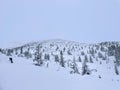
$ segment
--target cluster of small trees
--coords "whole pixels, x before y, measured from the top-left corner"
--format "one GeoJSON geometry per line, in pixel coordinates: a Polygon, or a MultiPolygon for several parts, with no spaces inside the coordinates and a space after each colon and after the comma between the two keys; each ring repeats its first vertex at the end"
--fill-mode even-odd
{"type": "MultiPolygon", "coordinates": [[[[45,59],[50,60],[50,55],[49,54],[45,54],[44,56],[44,60],[43,57],[42,59],[43,55],[41,52],[41,49],[39,45],[36,47],[35,57],[34,61],[38,62],[37,63],[36,65],[41,66],[44,64],[45,64],[45,59]]],[[[64,60],[64,56],[63,51],[59,51],[59,54],[54,55],[55,62],[59,64],[60,66],[65,68],[66,66],[67,61],[64,60]]],[[[75,73],[80,74],[79,69],[77,65],[77,63],[75,59],[75,56],[72,61],[71,59],[71,62],[69,64],[69,68],[71,68],[70,74],[71,73],[75,73]]],[[[83,73],[82,71],[83,75],[88,74],[88,70],[89,72],[88,67],[86,64],[86,62],[83,64],[83,73]]],[[[79,55],[78,60],[80,62],[82,62],[81,58],[79,55]]],[[[87,61],[88,63],[87,59],[88,61],[88,57],[86,56],[85,56],[85,61],[87,61]]],[[[92,58],[90,57],[91,62],[92,62],[92,58]]]]}
{"type": "Polygon", "coordinates": [[[13,52],[13,50],[11,49],[7,49],[7,53],[6,54],[7,56],[11,56],[13,52]]]}
{"type": "Polygon", "coordinates": [[[24,47],[16,47],[18,48],[8,49],[2,50],[2,53],[4,50],[4,54],[6,54],[8,56],[16,55],[20,57],[32,58],[32,55],[30,51],[29,52],[30,48],[28,48],[28,49],[23,51],[24,47]]]}
{"type": "Polygon", "coordinates": [[[114,64],[115,62],[114,67],[116,75],[119,75],[119,71],[118,68],[120,65],[120,47],[118,43],[112,43],[112,45],[110,44],[108,48],[108,56],[114,56],[115,58],[114,64]]]}
{"type": "Polygon", "coordinates": [[[32,58],[32,54],[30,52],[26,51],[25,50],[24,55],[26,58],[32,58]]]}
{"type": "Polygon", "coordinates": [[[0,53],[5,54],[6,54],[6,50],[5,50],[1,48],[0,49],[0,53]]]}

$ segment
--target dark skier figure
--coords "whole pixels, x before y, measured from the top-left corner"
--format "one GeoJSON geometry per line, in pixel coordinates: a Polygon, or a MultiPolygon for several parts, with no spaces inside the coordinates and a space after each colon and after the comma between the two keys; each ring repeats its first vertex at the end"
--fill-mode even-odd
{"type": "Polygon", "coordinates": [[[13,63],[13,59],[10,57],[9,59],[11,63],[13,63]]]}

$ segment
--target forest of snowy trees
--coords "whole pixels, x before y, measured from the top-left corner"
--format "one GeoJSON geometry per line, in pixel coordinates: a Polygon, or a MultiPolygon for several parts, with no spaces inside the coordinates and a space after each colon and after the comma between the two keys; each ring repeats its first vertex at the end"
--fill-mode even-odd
{"type": "Polygon", "coordinates": [[[88,44],[82,45],[78,43],[72,42],[67,42],[61,41],[63,42],[43,42],[36,44],[30,45],[30,44],[10,49],[0,49],[0,52],[7,55],[8,56],[16,55],[19,57],[23,57],[28,58],[26,59],[32,58],[35,63],[35,65],[40,66],[46,66],[48,67],[50,63],[50,61],[53,61],[59,65],[64,68],[68,68],[72,69],[70,71],[71,74],[75,73],[84,75],[87,74],[87,75],[91,74],[91,71],[88,65],[86,64],[92,64],[96,62],[99,62],[99,64],[102,64],[102,61],[106,61],[106,63],[109,63],[110,57],[114,57],[114,66],[115,72],[118,76],[119,75],[119,71],[118,68],[120,65],[120,43],[118,42],[106,42],[95,44],[88,44]],[[80,69],[82,69],[82,72],[80,72],[80,69]],[[81,68],[80,66],[81,64],[81,68]]]}

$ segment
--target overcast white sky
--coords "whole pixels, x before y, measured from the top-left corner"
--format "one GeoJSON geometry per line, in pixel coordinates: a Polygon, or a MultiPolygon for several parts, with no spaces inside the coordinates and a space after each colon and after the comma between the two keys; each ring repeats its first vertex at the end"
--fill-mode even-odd
{"type": "Polygon", "coordinates": [[[86,42],[86,43],[90,42],[111,41],[120,41],[120,0],[0,0],[0,40],[1,44],[6,44],[10,42],[23,42],[37,40],[53,39],[60,38],[60,39],[73,40],[81,42],[86,42]]]}

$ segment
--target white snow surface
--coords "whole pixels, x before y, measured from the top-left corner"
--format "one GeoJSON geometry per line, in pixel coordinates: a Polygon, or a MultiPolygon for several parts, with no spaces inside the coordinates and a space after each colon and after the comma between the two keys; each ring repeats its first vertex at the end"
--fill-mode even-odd
{"type": "MultiPolygon", "coordinates": [[[[9,61],[9,57],[2,54],[0,54],[0,90],[120,90],[120,80],[119,82],[120,77],[119,75],[117,76],[110,72],[104,72],[104,76],[100,79],[98,77],[99,73],[100,73],[103,71],[105,71],[104,64],[101,66],[103,66],[101,70],[101,72],[98,72],[90,75],[84,75],[84,76],[77,74],[70,74],[63,68],[61,68],[58,72],[58,70],[54,64],[54,63],[51,64],[49,68],[45,67],[41,67],[33,65],[32,59],[21,58],[19,57],[13,56],[14,63],[12,65],[9,61]]],[[[94,67],[96,68],[97,67],[93,65],[93,67],[94,67]]],[[[98,66],[97,68],[99,68],[98,66]]]]}

